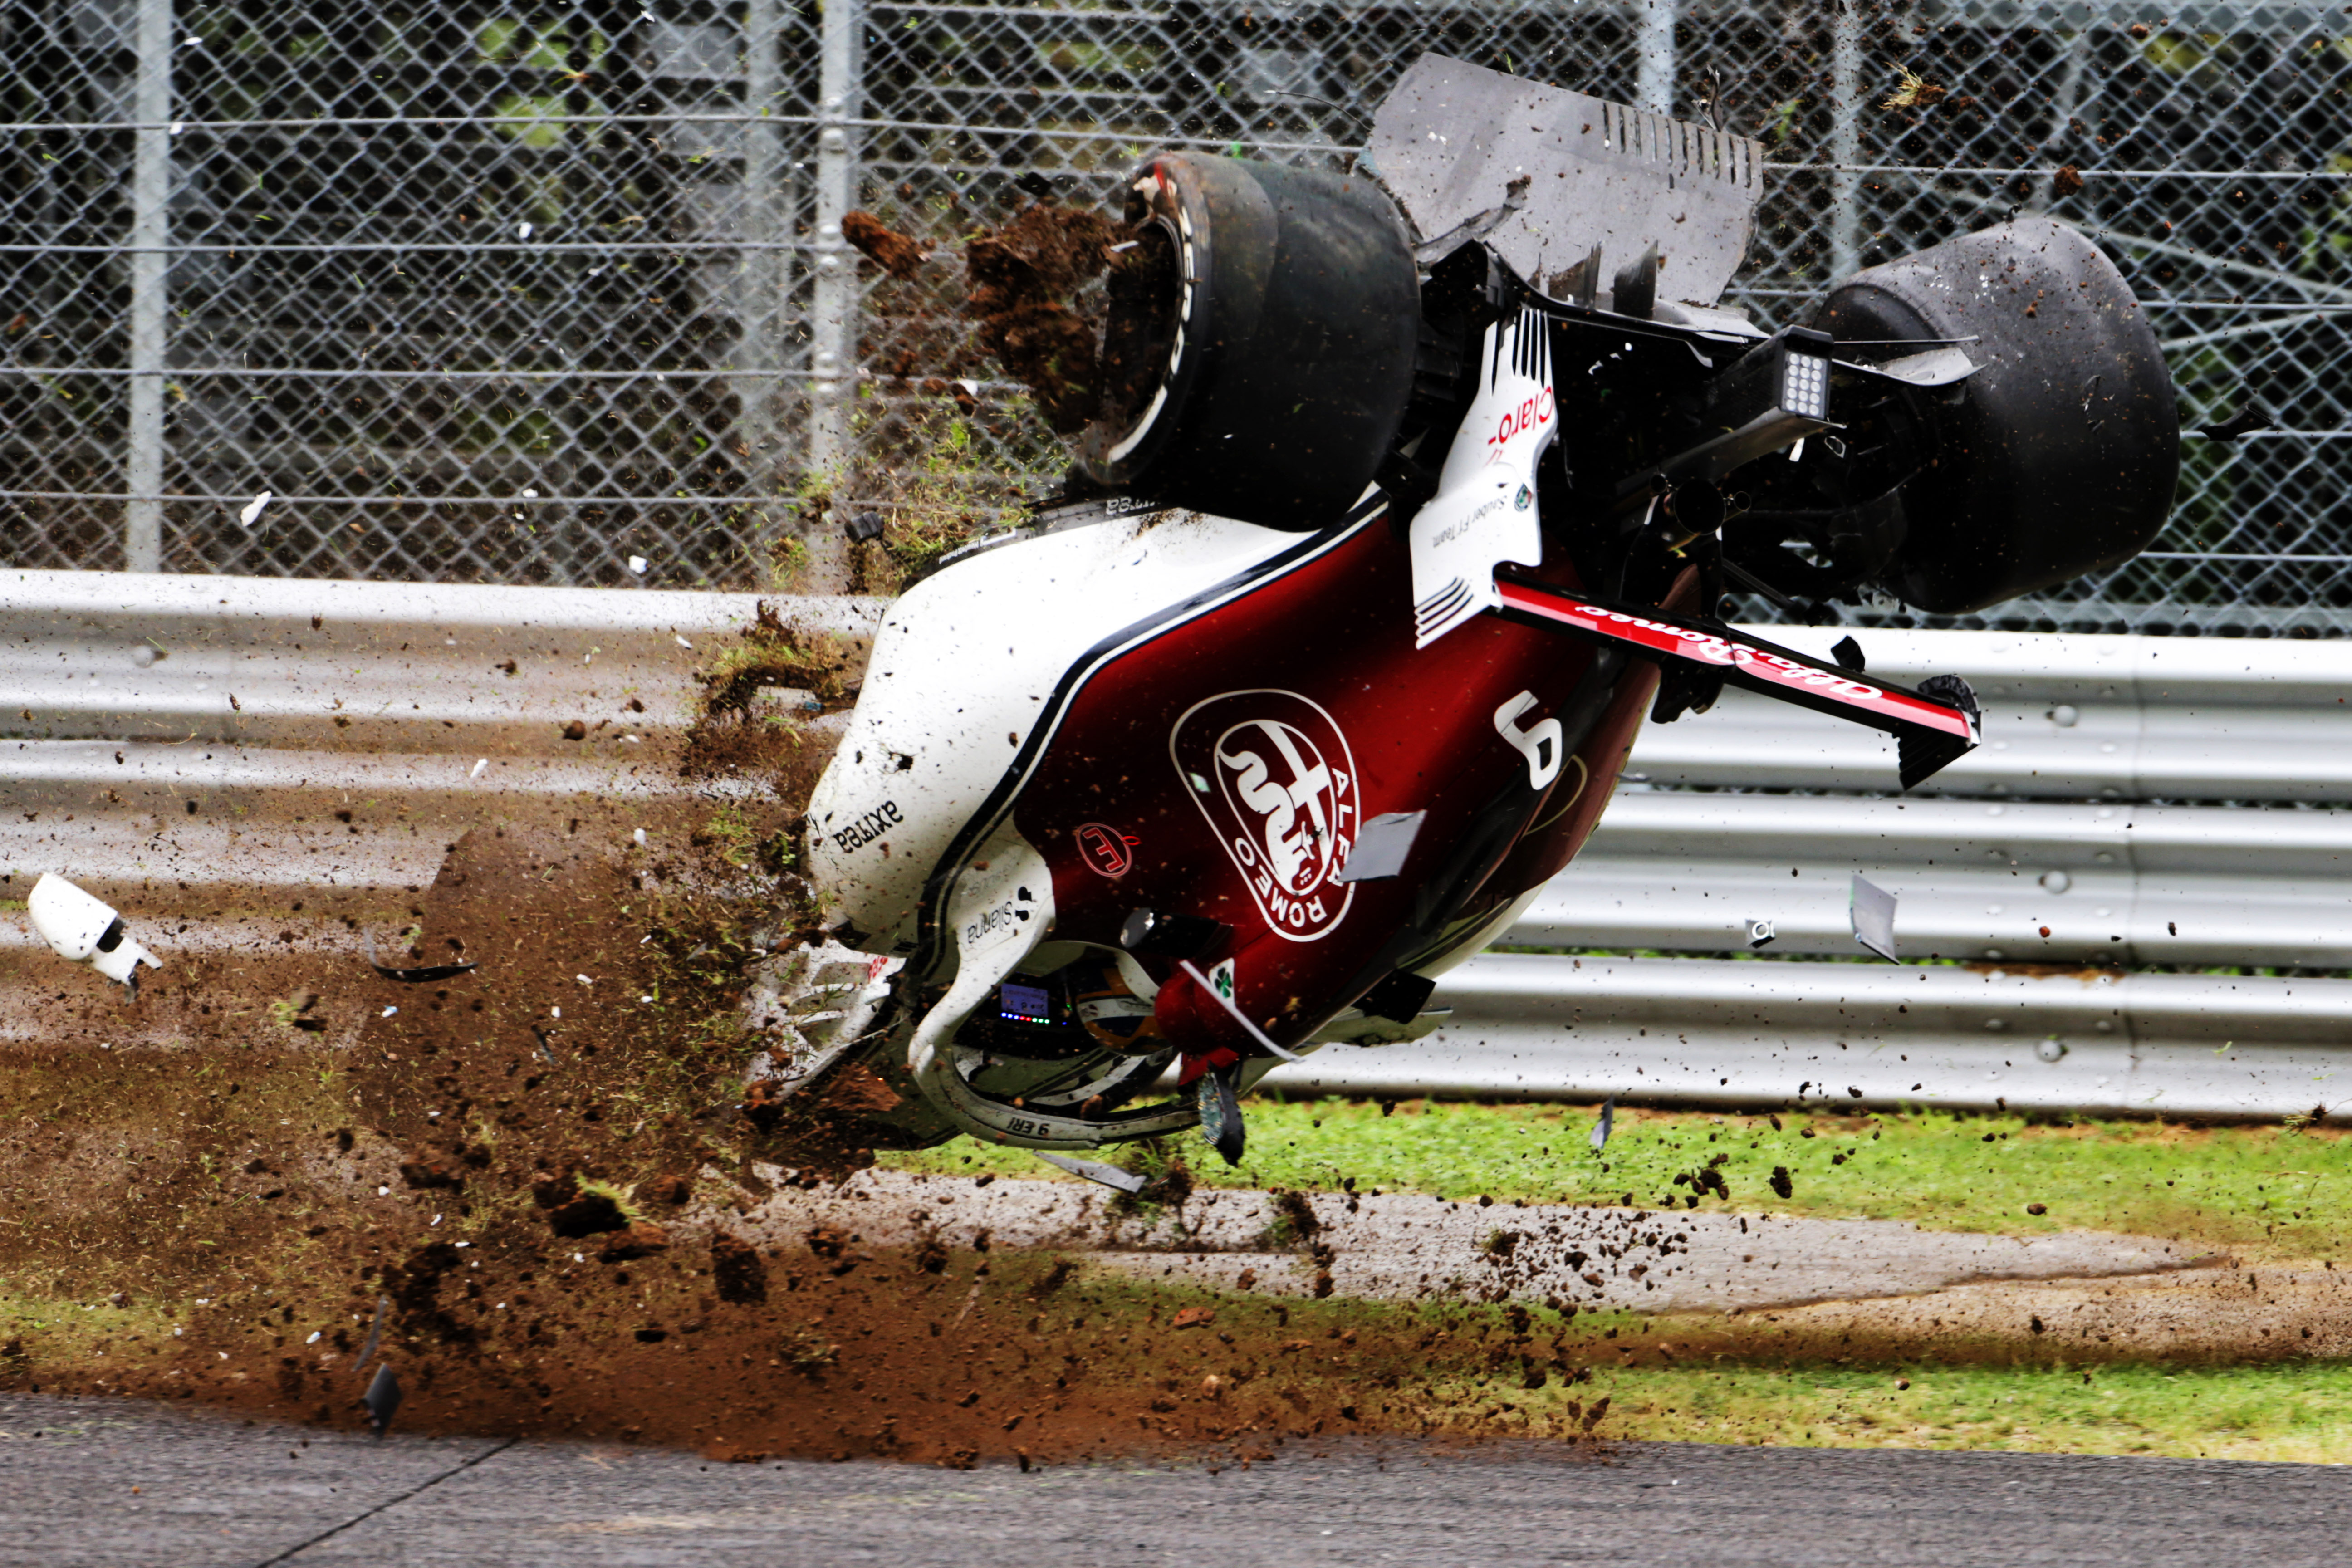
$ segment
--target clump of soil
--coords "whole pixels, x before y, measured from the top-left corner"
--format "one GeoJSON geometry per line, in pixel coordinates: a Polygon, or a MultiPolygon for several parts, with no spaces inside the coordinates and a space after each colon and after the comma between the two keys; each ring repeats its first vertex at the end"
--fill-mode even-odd
{"type": "Polygon", "coordinates": [[[1100,302],[1083,312],[1072,300],[1084,286],[1101,277],[1116,259],[1111,247],[1135,237],[1129,230],[1098,213],[1041,203],[1026,207],[1009,224],[966,244],[966,264],[971,290],[966,310],[978,325],[980,342],[1012,376],[1030,385],[1055,433],[1068,435],[1082,428],[1096,406],[1100,302]]]}
{"type": "Polygon", "coordinates": [[[1175,248],[1164,229],[1153,224],[1139,228],[1134,247],[1120,254],[1106,284],[1107,322],[1098,374],[1099,395],[1095,416],[1113,430],[1124,430],[1135,422],[1155,391],[1171,353],[1177,327],[1180,282],[1175,248]]]}
{"type": "Polygon", "coordinates": [[[912,281],[929,254],[917,242],[890,229],[873,215],[861,211],[852,211],[842,217],[843,238],[897,279],[912,281]]]}
{"type": "MultiPolygon", "coordinates": [[[[743,775],[761,781],[795,816],[838,738],[817,717],[854,706],[868,649],[866,641],[786,626],[767,601],[759,601],[753,625],[697,677],[705,689],[701,718],[688,732],[679,772],[691,780],[743,775]],[[775,707],[767,692],[801,692],[800,704],[788,712],[775,707]]],[[[729,849],[706,832],[697,847],[729,849]]]]}
{"type": "Polygon", "coordinates": [[[712,1234],[710,1244],[711,1273],[714,1289],[720,1300],[732,1304],[751,1304],[766,1301],[768,1294],[767,1268],[755,1247],[722,1230],[712,1234]]]}
{"type": "Polygon", "coordinates": [[[811,635],[785,626],[771,605],[765,599],[755,603],[755,620],[738,643],[698,677],[708,693],[703,705],[706,717],[728,715],[744,718],[763,686],[806,690],[828,704],[844,702],[854,694],[858,672],[863,669],[864,651],[828,635],[811,635]]]}

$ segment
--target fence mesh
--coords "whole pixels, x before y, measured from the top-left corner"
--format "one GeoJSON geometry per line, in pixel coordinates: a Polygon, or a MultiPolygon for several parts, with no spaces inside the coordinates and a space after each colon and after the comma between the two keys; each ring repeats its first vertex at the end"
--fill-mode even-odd
{"type": "Polygon", "coordinates": [[[1107,202],[1138,157],[1171,143],[1337,165],[1397,77],[1426,49],[1759,135],[1775,163],[1754,248],[1731,297],[1765,322],[1802,319],[1835,277],[2023,210],[2047,210],[2098,235],[2150,309],[2192,426],[2268,425],[2236,440],[2188,439],[2176,515],[2153,550],[2114,574],[1995,612],[2003,624],[2332,635],[2352,625],[2352,520],[2334,500],[2352,455],[2352,14],[2305,5],[1924,4],[1838,6],[1813,0],[1373,5],[1179,0],[1062,5],[756,1],[401,7],[373,0],[0,0],[6,170],[0,193],[0,548],[12,563],[457,581],[763,585],[799,533],[873,505],[916,543],[989,518],[1053,479],[1063,458],[961,320],[959,241],[1050,186],[1066,201],[1107,202]],[[883,279],[842,245],[839,219],[862,207],[937,250],[913,280],[883,279]]]}

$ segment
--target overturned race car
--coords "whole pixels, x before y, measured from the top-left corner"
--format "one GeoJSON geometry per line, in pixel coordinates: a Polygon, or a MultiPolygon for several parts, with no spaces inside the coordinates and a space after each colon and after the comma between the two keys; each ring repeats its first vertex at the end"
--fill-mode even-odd
{"type": "Polygon", "coordinates": [[[1429,55],[1402,79],[1350,174],[1168,151],[1143,161],[1129,186],[1093,395],[1068,489],[1026,524],[960,551],[889,607],[849,730],[810,803],[804,859],[832,924],[791,981],[789,1044],[762,1060],[770,1098],[804,1096],[860,1068],[891,1090],[858,1100],[856,1138],[916,1147],[959,1134],[1064,1152],[1198,1127],[1229,1161],[1244,1150],[1242,1099],[1266,1071],[1329,1043],[1395,1042],[1429,1032],[1434,980],[1502,932],[1592,833],[1640,723],[1706,711],[1727,683],[1893,733],[1906,789],[1977,743],[1977,701],[1957,674],[1906,689],[1740,634],[1719,618],[1730,591],[1790,605],[1876,590],[1933,613],[1969,612],[2119,563],[2147,546],[2168,513],[2178,468],[2175,398],[2153,335],[2113,264],[2076,230],[2034,216],[1962,237],[1838,283],[1808,324],[1768,333],[1717,302],[1744,258],[1762,184],[1755,142],[1429,55]]]}

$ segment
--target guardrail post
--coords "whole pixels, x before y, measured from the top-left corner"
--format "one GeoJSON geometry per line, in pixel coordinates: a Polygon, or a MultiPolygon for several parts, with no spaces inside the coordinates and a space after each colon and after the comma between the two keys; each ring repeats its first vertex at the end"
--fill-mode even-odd
{"type": "Polygon", "coordinates": [[[852,122],[861,111],[859,87],[862,22],[861,0],[824,0],[821,35],[815,202],[814,276],[812,333],[812,400],[809,448],[809,465],[821,473],[839,468],[851,455],[850,421],[857,383],[858,295],[855,266],[842,232],[842,218],[856,205],[857,134],[852,122]]]}
{"type": "Polygon", "coordinates": [[[732,303],[739,333],[735,369],[740,373],[735,381],[739,438],[747,479],[761,500],[759,545],[763,554],[775,542],[783,515],[776,499],[785,467],[777,413],[784,359],[784,330],[793,279],[790,241],[795,184],[786,174],[780,115],[784,87],[780,31],[784,15],[778,0],[747,0],[744,16],[745,68],[742,158],[744,247],[740,253],[732,303]]]}
{"type": "Polygon", "coordinates": [[[173,16],[172,0],[140,0],[135,42],[136,73],[130,113],[135,128],[131,200],[129,340],[125,467],[124,568],[130,572],[161,571],[165,441],[164,382],[167,327],[167,258],[173,16]]]}
{"type": "Polygon", "coordinates": [[[1831,227],[1830,282],[1841,281],[1858,270],[1861,246],[1860,184],[1859,181],[1862,49],[1859,0],[1844,0],[1832,14],[1831,85],[1832,132],[1829,143],[1831,227]]]}
{"type": "Polygon", "coordinates": [[[1679,0],[1636,0],[1633,17],[1637,62],[1636,102],[1639,107],[1664,115],[1673,114],[1677,62],[1675,33],[1679,0]]]}

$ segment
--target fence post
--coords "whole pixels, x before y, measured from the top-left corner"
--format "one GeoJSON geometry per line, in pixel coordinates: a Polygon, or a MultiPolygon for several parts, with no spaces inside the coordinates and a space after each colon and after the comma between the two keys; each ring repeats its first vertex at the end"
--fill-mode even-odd
{"type": "Polygon", "coordinates": [[[793,184],[785,174],[781,115],[784,83],[781,60],[783,10],[779,0],[747,0],[744,16],[745,67],[742,160],[744,249],[740,252],[731,302],[739,333],[735,368],[740,374],[735,379],[739,444],[745,448],[744,472],[761,500],[759,547],[763,557],[773,545],[783,513],[775,497],[785,468],[777,413],[784,360],[783,335],[792,281],[790,248],[793,184]]]}
{"type": "Polygon", "coordinates": [[[173,17],[172,0],[140,0],[135,41],[136,68],[131,113],[135,127],[131,199],[125,488],[124,569],[152,573],[162,568],[162,501],[165,446],[164,376],[167,327],[167,258],[173,17]]]}
{"type": "Polygon", "coordinates": [[[809,463],[819,473],[839,468],[851,456],[850,420],[857,384],[858,296],[856,268],[842,232],[842,218],[856,206],[857,188],[857,133],[850,122],[862,112],[859,87],[862,23],[861,0],[823,0],[816,171],[809,463]]]}
{"type": "Polygon", "coordinates": [[[1675,31],[1679,0],[1636,0],[1634,27],[1637,65],[1636,101],[1641,108],[1668,116],[1673,113],[1677,64],[1675,31]]]}
{"type": "Polygon", "coordinates": [[[1845,0],[1832,11],[1831,86],[1832,127],[1829,149],[1831,199],[1830,283],[1839,282],[1858,269],[1861,246],[1860,183],[1859,179],[1862,52],[1859,0],[1845,0]]]}

